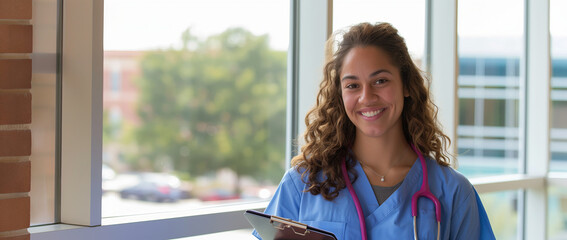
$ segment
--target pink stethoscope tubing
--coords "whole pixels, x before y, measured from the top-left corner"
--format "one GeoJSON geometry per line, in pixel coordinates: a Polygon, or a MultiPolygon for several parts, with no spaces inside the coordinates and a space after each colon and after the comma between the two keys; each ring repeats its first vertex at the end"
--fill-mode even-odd
{"type": "Polygon", "coordinates": [[[364,215],[361,207],[360,202],[348,176],[346,168],[346,160],[343,160],[341,165],[342,169],[343,179],[345,179],[346,184],[350,194],[353,199],[357,212],[359,220],[360,230],[361,232],[362,240],[367,240],[366,229],[366,225],[364,215]]]}
{"type": "MultiPolygon", "coordinates": [[[[440,237],[441,207],[439,200],[433,195],[429,189],[427,168],[425,160],[421,152],[416,149],[413,144],[409,144],[419,157],[420,162],[422,167],[423,175],[423,179],[421,189],[414,194],[411,201],[412,212],[414,232],[414,239],[418,240],[417,239],[417,228],[416,219],[418,210],[417,209],[417,202],[420,197],[425,197],[430,199],[434,203],[435,207],[435,211],[437,223],[437,239],[441,238],[440,237]]],[[[366,225],[364,216],[360,202],[350,180],[347,173],[346,166],[346,156],[341,165],[343,178],[345,179],[346,185],[349,192],[354,201],[358,216],[361,230],[362,240],[367,240],[366,225]]]]}

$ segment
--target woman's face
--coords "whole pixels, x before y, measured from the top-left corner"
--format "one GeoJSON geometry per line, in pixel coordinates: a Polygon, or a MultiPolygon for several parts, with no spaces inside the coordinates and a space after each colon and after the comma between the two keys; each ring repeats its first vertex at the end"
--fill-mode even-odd
{"type": "Polygon", "coordinates": [[[345,110],[349,118],[356,127],[356,131],[357,136],[378,137],[386,137],[392,134],[403,134],[401,119],[401,115],[404,103],[404,96],[409,96],[404,90],[400,73],[400,69],[392,64],[389,56],[382,49],[372,46],[365,47],[356,47],[350,50],[347,54],[344,59],[342,71],[340,75],[341,89],[345,110]]]}

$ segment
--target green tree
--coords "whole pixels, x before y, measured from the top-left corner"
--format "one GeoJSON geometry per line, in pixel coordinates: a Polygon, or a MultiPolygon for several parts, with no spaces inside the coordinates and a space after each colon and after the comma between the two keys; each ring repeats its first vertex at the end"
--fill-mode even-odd
{"type": "MultiPolygon", "coordinates": [[[[151,162],[154,170],[162,170],[170,163],[178,171],[183,171],[193,175],[203,174],[221,168],[231,168],[239,177],[247,175],[277,183],[284,166],[286,83],[286,52],[269,49],[267,36],[256,36],[244,29],[234,28],[200,41],[187,31],[183,35],[183,48],[179,50],[173,49],[148,52],[141,61],[141,76],[137,81],[140,91],[138,112],[142,122],[141,127],[135,129],[134,136],[139,148],[133,158],[151,162]]],[[[236,191],[240,191],[238,183],[236,191]]]]}

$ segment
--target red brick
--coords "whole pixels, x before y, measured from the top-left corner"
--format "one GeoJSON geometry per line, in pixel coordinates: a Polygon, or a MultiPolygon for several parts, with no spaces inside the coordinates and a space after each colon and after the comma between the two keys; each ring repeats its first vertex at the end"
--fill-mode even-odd
{"type": "Polygon", "coordinates": [[[4,24],[0,24],[0,53],[32,53],[33,49],[33,29],[32,25],[24,25],[4,24]]]}
{"type": "Polygon", "coordinates": [[[32,19],[32,0],[0,0],[0,19],[32,19]]]}
{"type": "Polygon", "coordinates": [[[5,130],[0,132],[0,156],[31,156],[31,130],[5,130]]]}
{"type": "Polygon", "coordinates": [[[32,69],[32,59],[7,59],[5,60],[0,60],[0,89],[31,89],[32,69]]]}
{"type": "Polygon", "coordinates": [[[17,230],[22,229],[28,228],[30,224],[30,197],[21,197],[23,198],[0,199],[0,217],[0,232],[17,230]]]}
{"type": "Polygon", "coordinates": [[[22,234],[15,236],[4,237],[0,237],[0,240],[30,240],[30,234],[28,233],[23,233],[25,234],[22,234]]]}
{"type": "Polygon", "coordinates": [[[26,124],[31,123],[32,105],[32,97],[30,92],[0,92],[0,124],[26,124]]]}
{"type": "Polygon", "coordinates": [[[10,193],[29,192],[31,184],[31,164],[29,160],[24,162],[0,162],[0,194],[5,193],[10,193]]]}

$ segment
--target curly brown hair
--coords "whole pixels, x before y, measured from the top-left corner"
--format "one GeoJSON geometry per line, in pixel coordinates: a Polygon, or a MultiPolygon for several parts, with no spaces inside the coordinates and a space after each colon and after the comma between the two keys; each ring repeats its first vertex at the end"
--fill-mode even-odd
{"type": "MultiPolygon", "coordinates": [[[[404,135],[407,141],[417,147],[425,156],[429,156],[436,160],[439,165],[448,166],[450,162],[450,154],[446,151],[451,142],[448,136],[443,133],[437,120],[437,107],[431,100],[428,87],[429,80],[415,64],[411,58],[404,40],[398,33],[397,29],[388,23],[362,23],[351,27],[342,35],[342,39],[337,45],[337,49],[328,59],[324,68],[324,74],[316,100],[316,104],[307,114],[305,121],[307,127],[304,136],[305,144],[301,149],[301,153],[292,159],[292,164],[298,171],[302,171],[302,177],[308,185],[307,191],[314,195],[321,194],[326,200],[331,200],[337,197],[340,190],[346,186],[341,171],[341,161],[347,157],[350,147],[354,143],[356,129],[345,112],[340,85],[340,75],[344,58],[352,48],[357,47],[375,46],[385,51],[391,58],[393,64],[399,68],[404,88],[409,94],[405,99],[402,114],[402,122],[404,135]]],[[[327,41],[327,47],[330,52],[335,42],[335,38],[341,32],[337,32],[327,41]]],[[[346,163],[348,171],[353,173],[354,161],[350,161],[346,163]]]]}

